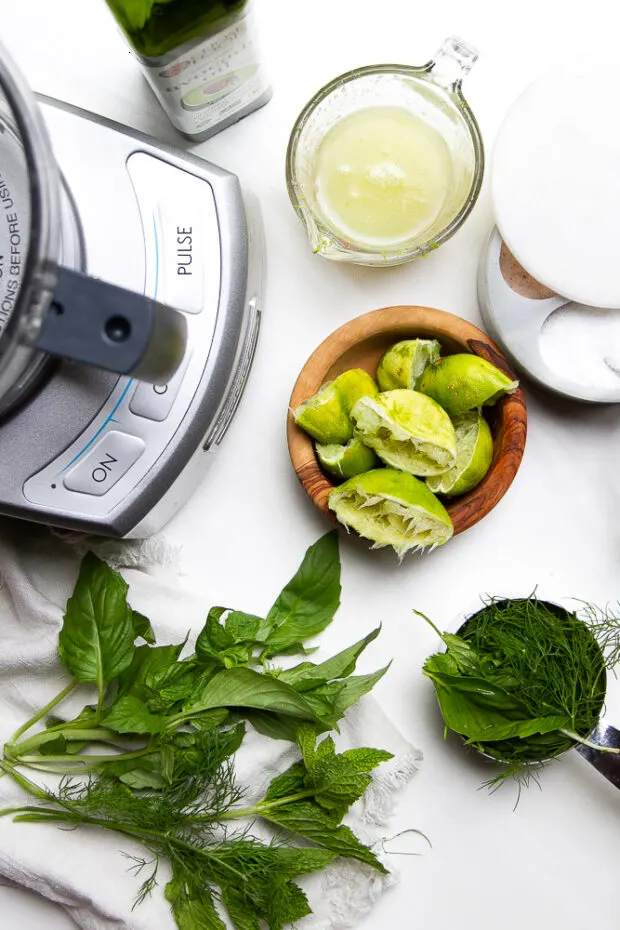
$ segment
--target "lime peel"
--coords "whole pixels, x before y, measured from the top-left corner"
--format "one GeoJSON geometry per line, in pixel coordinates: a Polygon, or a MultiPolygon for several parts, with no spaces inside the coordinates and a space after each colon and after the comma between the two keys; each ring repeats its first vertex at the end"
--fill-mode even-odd
{"type": "Polygon", "coordinates": [[[412,339],[401,341],[390,347],[382,357],[379,362],[377,370],[377,380],[381,391],[385,391],[403,388],[412,390],[416,388],[416,384],[426,367],[437,360],[440,356],[441,346],[437,340],[421,339],[412,339]]]}
{"type": "Polygon", "coordinates": [[[417,385],[417,390],[431,397],[445,409],[451,417],[482,406],[492,405],[505,394],[512,394],[518,389],[519,382],[510,378],[491,363],[477,355],[468,353],[460,353],[443,357],[425,369],[417,385]]]}
{"type": "Polygon", "coordinates": [[[493,455],[493,438],[488,424],[480,412],[476,410],[467,412],[453,419],[456,434],[457,452],[457,461],[454,467],[441,475],[428,477],[427,484],[433,492],[451,497],[463,494],[477,486],[489,470],[493,455]]]}
{"type": "Polygon", "coordinates": [[[377,465],[377,458],[373,450],[367,447],[359,438],[355,437],[346,444],[316,444],[316,453],[321,466],[331,475],[340,479],[347,479],[372,469],[377,465]]]}
{"type": "Polygon", "coordinates": [[[410,550],[430,550],[447,542],[453,536],[453,526],[449,515],[441,503],[422,481],[407,473],[387,468],[379,468],[350,479],[329,494],[329,506],[343,525],[373,542],[373,548],[391,546],[401,558],[410,550]]]}

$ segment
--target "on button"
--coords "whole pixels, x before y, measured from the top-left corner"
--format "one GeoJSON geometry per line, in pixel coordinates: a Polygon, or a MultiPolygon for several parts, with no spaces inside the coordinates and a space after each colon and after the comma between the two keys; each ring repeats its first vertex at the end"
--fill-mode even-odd
{"type": "Polygon", "coordinates": [[[145,443],[137,437],[117,431],[110,431],[102,436],[90,450],[70,470],[64,478],[63,482],[66,489],[96,496],[102,496],[110,490],[139,458],[145,449],[145,443]]]}

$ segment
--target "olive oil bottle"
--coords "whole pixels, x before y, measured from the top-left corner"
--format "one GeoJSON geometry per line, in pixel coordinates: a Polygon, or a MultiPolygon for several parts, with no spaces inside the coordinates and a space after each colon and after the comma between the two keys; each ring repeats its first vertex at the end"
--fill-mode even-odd
{"type": "Polygon", "coordinates": [[[202,141],[268,102],[271,92],[259,55],[252,0],[105,0],[142,66],[145,76],[174,126],[192,142],[202,141]]]}

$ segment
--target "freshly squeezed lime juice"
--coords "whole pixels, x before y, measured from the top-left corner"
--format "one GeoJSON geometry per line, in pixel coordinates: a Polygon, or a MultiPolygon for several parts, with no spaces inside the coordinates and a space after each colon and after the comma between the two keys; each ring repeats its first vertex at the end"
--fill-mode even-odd
{"type": "Polygon", "coordinates": [[[317,151],[314,167],[315,197],[326,224],[336,233],[363,246],[396,247],[419,237],[431,226],[441,212],[452,183],[452,160],[447,144],[434,128],[404,108],[379,106],[362,109],[342,119],[327,132],[317,151]]]}

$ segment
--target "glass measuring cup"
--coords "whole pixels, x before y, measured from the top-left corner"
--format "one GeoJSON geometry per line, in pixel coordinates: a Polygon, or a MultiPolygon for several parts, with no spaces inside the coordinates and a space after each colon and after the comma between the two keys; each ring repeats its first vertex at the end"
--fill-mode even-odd
{"type": "Polygon", "coordinates": [[[476,50],[458,38],[452,37],[446,40],[433,59],[419,67],[386,64],[360,68],[341,75],[322,88],[303,109],[291,132],[286,159],[286,173],[288,192],[293,206],[303,222],[313,250],[331,260],[382,266],[404,263],[437,248],[458,230],[472,210],[480,191],[484,168],[484,148],[478,124],[462,93],[462,81],[478,58],[476,50]],[[442,205],[430,222],[413,237],[388,246],[374,245],[343,234],[328,218],[317,197],[316,170],[317,153],[328,132],[347,116],[372,107],[399,108],[417,118],[440,135],[448,149],[451,166],[451,176],[442,205]]]}

